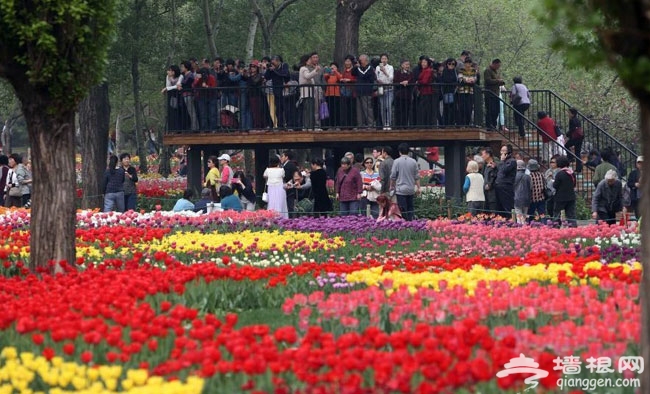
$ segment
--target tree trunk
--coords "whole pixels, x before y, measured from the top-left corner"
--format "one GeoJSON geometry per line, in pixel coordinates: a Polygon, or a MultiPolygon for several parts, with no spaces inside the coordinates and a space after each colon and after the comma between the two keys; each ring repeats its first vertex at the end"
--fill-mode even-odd
{"type": "MultiPolygon", "coordinates": [[[[41,103],[39,95],[22,92],[23,111],[26,121],[32,149],[32,159],[33,173],[47,175],[34,177],[32,188],[32,203],[30,225],[30,259],[29,266],[32,271],[39,267],[46,267],[50,261],[57,262],[65,261],[71,264],[75,263],[75,230],[76,218],[75,195],[76,182],[75,167],[75,111],[51,113],[46,113],[43,109],[55,106],[48,103],[41,103]]],[[[55,264],[54,271],[60,271],[55,264]]]]}
{"type": "MultiPolygon", "coordinates": [[[[641,392],[646,393],[650,392],[650,373],[648,366],[650,359],[650,203],[650,175],[650,161],[644,161],[642,166],[641,189],[641,201],[639,202],[641,218],[642,218],[640,228],[641,239],[642,265],[643,271],[640,286],[641,320],[641,355],[645,361],[646,367],[641,375],[641,392]]],[[[639,99],[640,112],[641,116],[640,123],[641,144],[644,157],[649,159],[650,155],[650,100],[646,97],[639,99]]]]}
{"type": "Polygon", "coordinates": [[[212,25],[210,18],[210,0],[202,0],[202,9],[207,42],[208,44],[208,48],[210,53],[211,59],[215,59],[217,56],[217,51],[215,41],[214,33],[212,25]]]}
{"type": "Polygon", "coordinates": [[[263,38],[262,47],[263,45],[262,52],[263,56],[271,56],[271,40],[270,36],[264,35],[263,38]]]}
{"type": "Polygon", "coordinates": [[[79,104],[79,116],[80,138],[82,165],[82,180],[83,190],[82,209],[100,208],[103,204],[103,173],[106,168],[109,132],[110,112],[108,85],[106,83],[91,88],[89,96],[79,104]]]}
{"type": "Polygon", "coordinates": [[[350,54],[358,56],[359,29],[361,18],[367,9],[374,4],[377,0],[337,0],[336,24],[335,39],[334,60],[339,64],[343,64],[345,57],[350,54]]]}
{"type": "Polygon", "coordinates": [[[259,18],[254,12],[251,16],[251,19],[248,31],[248,37],[246,47],[246,61],[249,62],[253,59],[255,42],[256,35],[257,29],[259,22],[259,18]]]}
{"type": "Polygon", "coordinates": [[[136,25],[134,26],[133,41],[135,45],[132,48],[132,57],[131,72],[133,89],[135,121],[135,137],[137,154],[140,163],[139,168],[140,173],[145,174],[148,172],[147,159],[143,141],[143,125],[141,105],[140,88],[139,59],[140,33],[140,26],[139,22],[142,17],[142,10],[144,6],[143,2],[139,0],[135,0],[134,6],[136,25]]]}

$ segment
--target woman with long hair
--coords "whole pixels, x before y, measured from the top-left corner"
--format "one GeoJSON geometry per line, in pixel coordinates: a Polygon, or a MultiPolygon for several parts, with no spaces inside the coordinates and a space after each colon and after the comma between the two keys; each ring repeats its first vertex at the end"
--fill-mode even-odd
{"type": "Polygon", "coordinates": [[[379,207],[379,215],[376,222],[386,221],[384,220],[393,221],[399,221],[403,220],[400,209],[397,203],[393,202],[385,195],[381,195],[377,198],[377,202],[379,207]]]}
{"type": "Polygon", "coordinates": [[[161,90],[161,94],[166,94],[167,108],[167,131],[177,131],[181,130],[181,109],[183,105],[177,86],[177,84],[182,83],[183,76],[180,71],[180,68],[176,65],[172,65],[167,69],[166,82],[166,87],[161,90]]]}
{"type": "Polygon", "coordinates": [[[240,170],[234,173],[234,176],[232,182],[232,187],[234,191],[236,191],[241,201],[242,206],[244,210],[251,211],[255,211],[255,206],[256,198],[255,191],[251,182],[244,172],[240,170]]]}

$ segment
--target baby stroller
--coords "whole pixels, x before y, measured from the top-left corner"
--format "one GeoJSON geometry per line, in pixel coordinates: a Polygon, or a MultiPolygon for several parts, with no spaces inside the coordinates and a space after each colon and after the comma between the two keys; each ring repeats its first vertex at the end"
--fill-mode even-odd
{"type": "Polygon", "coordinates": [[[221,128],[227,131],[233,131],[239,129],[239,122],[236,115],[239,110],[238,108],[232,105],[226,105],[220,112],[221,128]]]}

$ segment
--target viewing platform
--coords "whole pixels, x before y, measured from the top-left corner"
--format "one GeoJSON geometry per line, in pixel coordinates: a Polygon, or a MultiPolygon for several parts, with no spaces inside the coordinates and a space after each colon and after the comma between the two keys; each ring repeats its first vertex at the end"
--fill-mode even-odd
{"type": "Polygon", "coordinates": [[[210,133],[200,132],[196,133],[186,132],[165,135],[163,141],[164,145],[215,145],[247,149],[263,145],[267,148],[301,148],[322,147],[326,148],[339,147],[343,144],[361,144],[389,145],[407,142],[412,146],[439,146],[458,141],[462,141],[470,145],[474,143],[487,144],[504,142],[504,137],[500,134],[477,128],[437,128],[435,129],[403,129],[399,130],[355,129],[313,131],[257,130],[210,133]]]}

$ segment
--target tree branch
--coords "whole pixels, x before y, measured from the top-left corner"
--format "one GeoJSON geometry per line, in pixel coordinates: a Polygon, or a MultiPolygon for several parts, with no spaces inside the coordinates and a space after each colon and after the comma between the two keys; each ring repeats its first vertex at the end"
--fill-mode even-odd
{"type": "Polygon", "coordinates": [[[269,32],[273,31],[276,22],[281,13],[289,6],[292,4],[297,2],[299,0],[284,0],[280,5],[274,12],[271,17],[268,28],[269,32]]]}
{"type": "Polygon", "coordinates": [[[251,7],[253,8],[253,13],[258,16],[259,24],[261,26],[262,30],[263,37],[265,42],[268,42],[270,39],[270,32],[268,23],[259,5],[256,0],[250,0],[251,7]]]}

